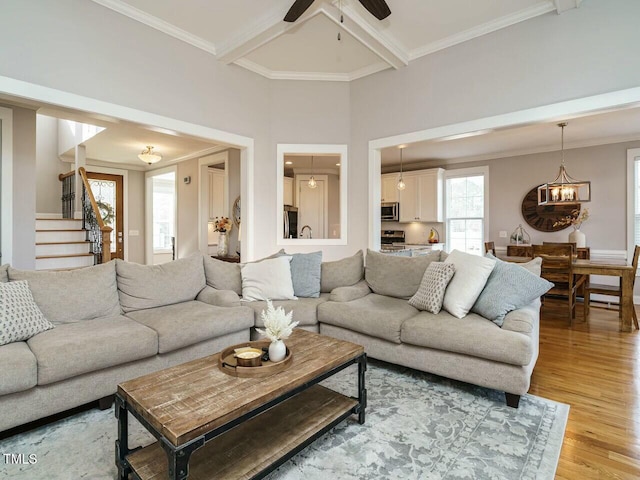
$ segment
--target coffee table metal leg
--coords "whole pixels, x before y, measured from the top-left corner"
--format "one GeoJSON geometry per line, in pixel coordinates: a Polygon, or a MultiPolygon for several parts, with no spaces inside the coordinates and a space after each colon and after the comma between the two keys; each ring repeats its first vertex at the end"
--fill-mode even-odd
{"type": "Polygon", "coordinates": [[[168,463],[168,469],[169,479],[174,480],[184,480],[188,478],[189,472],[189,461],[193,452],[205,444],[204,437],[201,437],[178,448],[177,448],[170,444],[167,440],[163,439],[160,440],[160,444],[167,455],[168,463]]]}
{"type": "Polygon", "coordinates": [[[118,476],[120,480],[127,480],[131,469],[126,458],[126,457],[130,452],[128,446],[128,416],[125,401],[118,395],[115,396],[115,415],[118,420],[118,438],[115,443],[116,464],[118,469],[118,476]]]}
{"type": "Polygon", "coordinates": [[[365,386],[365,374],[367,367],[367,363],[366,354],[362,354],[358,359],[358,398],[359,402],[358,409],[358,420],[360,424],[365,424],[365,411],[367,403],[367,392],[365,386]]]}

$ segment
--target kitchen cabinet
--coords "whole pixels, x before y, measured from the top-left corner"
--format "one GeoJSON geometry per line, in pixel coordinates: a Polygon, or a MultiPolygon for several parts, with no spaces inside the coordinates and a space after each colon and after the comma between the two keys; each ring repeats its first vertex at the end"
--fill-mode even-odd
{"type": "Polygon", "coordinates": [[[209,180],[209,219],[213,220],[217,217],[225,216],[224,205],[224,201],[226,193],[225,190],[225,170],[209,168],[208,170],[209,180]]]}
{"type": "Polygon", "coordinates": [[[403,173],[403,179],[407,188],[399,192],[399,222],[443,222],[443,192],[444,170],[440,168],[403,173]]]}
{"type": "Polygon", "coordinates": [[[292,206],[294,205],[293,201],[293,197],[294,179],[291,177],[283,177],[283,205],[287,205],[292,206]]]}
{"type": "Polygon", "coordinates": [[[383,174],[381,177],[381,202],[398,202],[398,194],[397,183],[399,178],[399,174],[395,173],[388,174],[383,174]]]}

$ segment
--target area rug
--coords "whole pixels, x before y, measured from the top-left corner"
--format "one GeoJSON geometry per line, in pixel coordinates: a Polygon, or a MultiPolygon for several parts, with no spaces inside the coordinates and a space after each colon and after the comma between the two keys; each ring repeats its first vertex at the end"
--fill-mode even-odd
{"type": "MultiPolygon", "coordinates": [[[[569,406],[531,395],[523,395],[518,410],[505,406],[503,393],[466,384],[385,363],[371,361],[367,373],[368,406],[365,425],[359,425],[354,418],[342,423],[268,476],[269,480],[386,479],[553,479],[563,439],[569,406]]],[[[32,480],[71,479],[115,479],[114,448],[116,425],[113,409],[102,411],[92,409],[26,433],[0,441],[0,478],[32,480]]],[[[348,395],[355,395],[355,372],[349,369],[322,383],[348,395]]],[[[135,420],[130,419],[130,445],[146,445],[154,440],[135,420]]]]}

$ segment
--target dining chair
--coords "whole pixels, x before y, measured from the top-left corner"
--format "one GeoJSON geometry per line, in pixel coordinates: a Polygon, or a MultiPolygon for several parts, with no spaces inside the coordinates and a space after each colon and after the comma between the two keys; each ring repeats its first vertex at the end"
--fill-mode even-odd
{"type": "Polygon", "coordinates": [[[496,256],[495,247],[495,243],[492,241],[488,242],[486,242],[484,243],[485,249],[485,253],[490,253],[494,256],[496,256]]]}
{"type": "Polygon", "coordinates": [[[570,244],[558,245],[541,245],[532,245],[533,257],[542,257],[541,277],[555,284],[544,296],[567,297],[567,306],[570,325],[573,325],[576,311],[576,303],[577,291],[585,282],[586,276],[582,275],[576,277],[573,272],[573,262],[574,258],[573,251],[574,247],[570,244]]]}
{"type": "MultiPolygon", "coordinates": [[[[589,253],[588,249],[582,249],[578,250],[576,242],[543,242],[543,245],[556,245],[554,246],[571,245],[572,247],[572,255],[574,259],[578,258],[582,258],[589,259],[589,253]],[[582,254],[580,253],[585,250],[587,251],[582,254]]],[[[584,278],[577,278],[577,281],[581,284],[577,292],[577,296],[584,298],[585,294],[584,290],[589,282],[589,275],[582,275],[578,276],[584,278]]],[[[586,313],[585,316],[586,319],[586,313]]]]}
{"type": "MultiPolygon", "coordinates": [[[[621,278],[620,278],[617,286],[601,284],[595,284],[589,283],[585,288],[584,305],[585,319],[588,320],[590,311],[590,306],[591,294],[597,294],[618,297],[620,303],[619,306],[619,317],[622,313],[622,310],[620,306],[622,302],[622,295],[621,278]]],[[[637,271],[640,254],[640,246],[636,245],[634,249],[632,264],[634,272],[633,281],[635,286],[635,272],[637,271]]],[[[635,308],[632,309],[633,321],[636,329],[640,329],[635,308]]]]}

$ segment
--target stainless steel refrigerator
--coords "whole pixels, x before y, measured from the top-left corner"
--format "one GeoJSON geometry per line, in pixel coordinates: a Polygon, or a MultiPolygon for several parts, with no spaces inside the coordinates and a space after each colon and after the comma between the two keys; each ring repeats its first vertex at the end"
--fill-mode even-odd
{"type": "Polygon", "coordinates": [[[285,205],[284,208],[284,238],[298,238],[298,208],[296,207],[285,205]]]}

